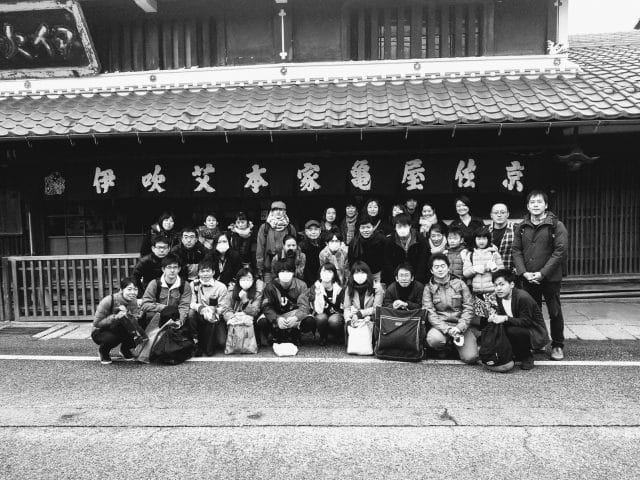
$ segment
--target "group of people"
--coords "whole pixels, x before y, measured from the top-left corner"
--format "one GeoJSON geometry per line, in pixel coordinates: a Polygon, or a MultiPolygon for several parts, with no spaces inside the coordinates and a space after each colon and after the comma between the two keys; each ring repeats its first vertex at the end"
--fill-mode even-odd
{"type": "Polygon", "coordinates": [[[254,224],[241,212],[227,229],[221,231],[215,213],[206,214],[203,225],[176,230],[174,214],[163,213],[142,246],[141,257],[130,278],[123,279],[120,292],[102,299],[95,314],[93,338],[98,345],[102,363],[110,363],[110,350],[119,345],[124,359],[133,358],[134,338],[128,321],[136,321],[143,330],[156,315],[171,316],[196,343],[196,355],[210,355],[224,347],[229,324],[252,321],[259,344],[286,343],[301,344],[301,334],[308,332],[322,344],[346,342],[348,327],[357,328],[374,321],[377,306],[426,310],[428,325],[426,345],[436,356],[456,349],[462,361],[472,364],[478,361],[478,339],[486,325],[503,323],[515,357],[523,369],[533,368],[533,352],[547,347],[549,339],[540,308],[543,296],[549,312],[551,328],[551,359],[564,359],[564,325],[559,297],[566,256],[567,230],[549,209],[546,193],[532,190],[526,198],[528,212],[521,223],[513,225],[506,204],[498,203],[491,208],[489,225],[471,213],[471,201],[462,195],[454,200],[458,217],[448,225],[438,219],[434,207],[426,203],[419,211],[415,197],[392,206],[390,218],[384,219],[379,201],[370,199],[359,213],[354,201],[346,205],[342,222],[337,221],[337,208],[327,207],[321,220],[307,220],[300,236],[288,218],[285,202],[273,201],[265,222],[254,233],[254,224]]]}

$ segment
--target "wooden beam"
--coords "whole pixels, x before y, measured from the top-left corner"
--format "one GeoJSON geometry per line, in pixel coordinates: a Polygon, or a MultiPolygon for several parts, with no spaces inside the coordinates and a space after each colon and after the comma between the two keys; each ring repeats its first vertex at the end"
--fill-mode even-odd
{"type": "Polygon", "coordinates": [[[410,33],[411,39],[410,54],[410,58],[422,58],[422,12],[423,10],[421,5],[413,4],[411,7],[411,22],[410,33]]]}
{"type": "Polygon", "coordinates": [[[157,13],[158,8],[157,5],[157,0],[134,0],[135,4],[141,8],[144,12],[149,13],[157,13]]]}

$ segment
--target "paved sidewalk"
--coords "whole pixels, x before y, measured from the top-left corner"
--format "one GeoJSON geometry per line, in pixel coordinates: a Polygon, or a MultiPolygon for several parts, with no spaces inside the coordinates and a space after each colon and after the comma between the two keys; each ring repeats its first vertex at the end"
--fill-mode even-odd
{"type": "MultiPolygon", "coordinates": [[[[640,300],[635,299],[631,300],[611,300],[592,302],[563,302],[563,311],[565,318],[565,338],[570,339],[575,339],[596,341],[609,340],[640,340],[640,300]]],[[[11,327],[40,326],[49,328],[33,336],[35,339],[44,340],[59,338],[72,340],[89,339],[92,328],[91,322],[12,322],[11,327]]],[[[9,322],[0,323],[0,329],[9,327],[9,322]]],[[[548,325],[548,316],[545,306],[543,312],[548,325]]]]}

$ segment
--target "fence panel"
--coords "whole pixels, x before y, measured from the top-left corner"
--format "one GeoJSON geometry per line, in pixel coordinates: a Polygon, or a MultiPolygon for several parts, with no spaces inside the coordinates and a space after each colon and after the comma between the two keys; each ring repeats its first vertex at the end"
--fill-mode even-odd
{"type": "Polygon", "coordinates": [[[92,255],[10,257],[2,260],[7,268],[3,268],[3,278],[0,305],[6,311],[11,307],[7,305],[11,289],[13,308],[13,320],[29,321],[46,320],[90,320],[97,305],[104,296],[118,291],[121,279],[130,275],[139,258],[138,254],[92,255]]]}

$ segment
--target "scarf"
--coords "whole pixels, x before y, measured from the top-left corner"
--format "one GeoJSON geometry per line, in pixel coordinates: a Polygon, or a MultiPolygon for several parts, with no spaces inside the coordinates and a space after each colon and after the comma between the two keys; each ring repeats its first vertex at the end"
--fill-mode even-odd
{"type": "Polygon", "coordinates": [[[355,233],[355,229],[358,219],[358,215],[357,213],[352,217],[345,217],[346,234],[345,243],[350,244],[354,237],[355,233]]]}
{"type": "Polygon", "coordinates": [[[445,239],[443,238],[439,244],[435,245],[429,237],[429,242],[430,250],[432,255],[436,253],[442,253],[445,251],[447,247],[447,243],[445,239]]]}
{"type": "Polygon", "coordinates": [[[271,210],[266,220],[266,222],[270,225],[273,230],[280,232],[286,229],[289,224],[289,218],[285,212],[281,212],[275,213],[277,212],[271,210]]]}
{"type": "Polygon", "coordinates": [[[230,226],[229,230],[237,234],[242,238],[248,238],[252,235],[253,223],[249,221],[248,227],[244,229],[240,229],[233,224],[230,226]]]}
{"type": "Polygon", "coordinates": [[[437,217],[434,213],[433,215],[424,217],[424,216],[419,217],[420,232],[424,235],[428,234],[428,232],[432,225],[436,224],[438,221],[437,217]]]}

